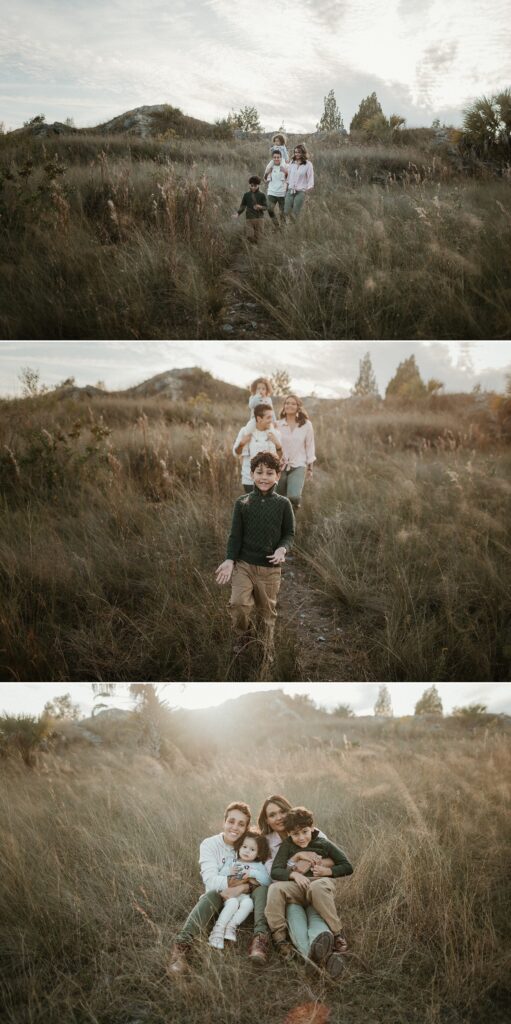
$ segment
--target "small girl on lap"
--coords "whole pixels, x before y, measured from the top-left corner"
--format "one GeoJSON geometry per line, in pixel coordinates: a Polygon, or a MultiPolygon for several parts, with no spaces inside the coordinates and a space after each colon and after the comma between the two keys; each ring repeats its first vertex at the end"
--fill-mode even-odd
{"type": "MultiPolygon", "coordinates": [[[[263,863],[270,857],[267,837],[250,829],[235,845],[237,857],[233,864],[225,866],[225,874],[228,875],[227,887],[238,885],[242,882],[248,883],[251,891],[259,885],[269,886],[271,879],[263,863]]],[[[227,898],[211,932],[208,941],[213,948],[224,949],[224,940],[236,942],[236,928],[253,912],[253,901],[248,893],[234,898],[227,898]]]]}

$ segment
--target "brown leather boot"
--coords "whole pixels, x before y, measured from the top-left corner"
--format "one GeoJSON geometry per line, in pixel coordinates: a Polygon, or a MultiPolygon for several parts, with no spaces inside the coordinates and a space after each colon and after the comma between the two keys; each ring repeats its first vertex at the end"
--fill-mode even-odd
{"type": "Polygon", "coordinates": [[[264,934],[256,934],[252,940],[249,949],[249,957],[253,962],[261,965],[267,963],[270,946],[269,936],[264,934]]]}
{"type": "Polygon", "coordinates": [[[171,948],[169,959],[166,970],[171,974],[183,974],[190,970],[188,959],[187,960],[190,949],[189,944],[176,942],[171,948]]]}

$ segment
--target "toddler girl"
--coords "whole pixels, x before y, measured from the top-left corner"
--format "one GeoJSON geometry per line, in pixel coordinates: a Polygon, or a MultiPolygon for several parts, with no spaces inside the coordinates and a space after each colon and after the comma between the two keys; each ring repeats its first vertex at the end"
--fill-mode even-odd
{"type": "Polygon", "coordinates": [[[278,133],[273,136],[272,140],[271,153],[274,149],[278,149],[281,153],[283,161],[287,163],[289,159],[288,151],[286,144],[286,137],[283,133],[278,133]]]}
{"type": "MultiPolygon", "coordinates": [[[[263,863],[269,858],[269,850],[266,836],[254,831],[249,830],[235,845],[237,857],[233,864],[226,864],[220,873],[228,874],[227,887],[238,885],[242,882],[249,882],[251,891],[259,885],[269,886],[271,879],[263,863]]],[[[226,899],[209,937],[209,945],[219,950],[224,948],[224,940],[235,942],[237,926],[245,920],[253,910],[253,901],[248,894],[226,899]]]]}
{"type": "MultiPolygon", "coordinates": [[[[260,377],[253,381],[250,387],[250,395],[248,403],[249,409],[252,415],[245,428],[248,433],[253,433],[256,429],[256,422],[253,413],[254,408],[260,405],[270,406],[273,411],[273,405],[271,396],[272,392],[272,387],[269,379],[260,377]]],[[[276,420],[274,415],[272,425],[276,426],[276,420]]]]}

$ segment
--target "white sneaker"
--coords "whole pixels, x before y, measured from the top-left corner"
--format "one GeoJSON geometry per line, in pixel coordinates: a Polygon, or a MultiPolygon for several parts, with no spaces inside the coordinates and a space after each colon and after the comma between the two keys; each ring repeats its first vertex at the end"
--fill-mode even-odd
{"type": "Polygon", "coordinates": [[[236,928],[231,925],[227,925],[225,932],[224,938],[231,942],[236,942],[237,940],[236,928]]]}
{"type": "Polygon", "coordinates": [[[224,935],[221,933],[216,933],[212,932],[209,937],[208,943],[212,948],[219,949],[224,949],[224,935]]]}

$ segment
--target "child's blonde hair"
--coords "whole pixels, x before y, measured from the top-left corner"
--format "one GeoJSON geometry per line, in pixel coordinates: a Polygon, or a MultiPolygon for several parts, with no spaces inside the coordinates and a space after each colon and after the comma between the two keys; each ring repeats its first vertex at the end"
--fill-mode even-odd
{"type": "Polygon", "coordinates": [[[257,387],[261,383],[265,385],[268,395],[271,396],[273,392],[272,386],[270,381],[268,378],[260,377],[255,379],[250,386],[250,391],[252,395],[256,395],[257,387]]]}
{"type": "Polygon", "coordinates": [[[287,143],[286,137],[283,133],[279,132],[273,136],[272,141],[274,143],[278,140],[279,144],[285,146],[287,143]]]}

